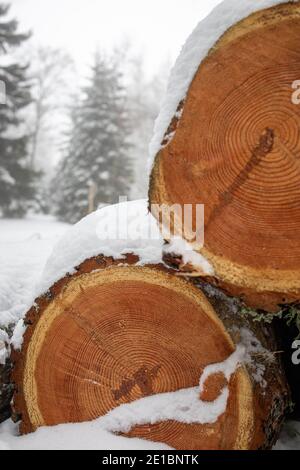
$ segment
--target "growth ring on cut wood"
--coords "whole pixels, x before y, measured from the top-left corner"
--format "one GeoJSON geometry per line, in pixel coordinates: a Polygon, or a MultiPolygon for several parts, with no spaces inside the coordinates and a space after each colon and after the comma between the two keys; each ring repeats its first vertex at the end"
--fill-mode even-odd
{"type": "MultiPolygon", "coordinates": [[[[95,259],[85,262],[74,276],[66,278],[53,287],[48,295],[37,301],[38,307],[33,307],[27,316],[28,325],[21,353],[15,353],[16,366],[14,374],[17,390],[14,400],[15,411],[22,415],[21,432],[26,433],[44,425],[55,425],[60,423],[88,421],[99,417],[122,404],[150,395],[174,391],[197,386],[202,372],[206,365],[223,361],[231,355],[235,348],[234,343],[210,304],[202,293],[189,283],[179,278],[161,266],[141,267],[132,264],[132,256],[122,261],[95,259]],[[105,265],[108,269],[98,269],[105,265]]],[[[253,389],[250,378],[245,368],[240,367],[229,382],[230,394],[226,411],[213,425],[187,424],[171,421],[133,427],[128,435],[165,443],[177,449],[220,449],[249,448],[263,444],[264,434],[254,434],[254,422],[253,389]]],[[[206,395],[206,400],[215,399],[224,383],[217,377],[211,377],[207,385],[210,389],[206,395]]]]}
{"type": "Polygon", "coordinates": [[[152,174],[150,192],[150,203],[161,204],[205,204],[205,243],[201,253],[211,262],[217,278],[236,294],[237,286],[241,294],[247,291],[275,293],[277,303],[285,303],[300,298],[300,239],[299,235],[300,219],[300,106],[293,102],[293,83],[300,79],[300,3],[286,3],[253,14],[228,30],[215,45],[200,65],[184,102],[180,104],[182,114],[180,119],[174,118],[168,131],[173,136],[169,143],[166,135],[163,148],[157,154],[152,174]]]}

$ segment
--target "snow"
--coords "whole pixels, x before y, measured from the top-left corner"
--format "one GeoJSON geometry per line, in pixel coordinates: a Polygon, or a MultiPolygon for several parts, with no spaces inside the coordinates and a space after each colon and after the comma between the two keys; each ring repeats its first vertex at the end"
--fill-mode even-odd
{"type": "Polygon", "coordinates": [[[148,210],[148,203],[146,199],[129,202],[125,201],[115,205],[104,207],[84,218],[76,224],[70,227],[56,245],[46,265],[39,284],[35,293],[35,298],[43,294],[56,282],[66,275],[74,273],[74,268],[80,265],[85,260],[95,256],[102,255],[116,259],[122,259],[125,254],[132,253],[137,255],[140,259],[138,265],[157,264],[162,263],[163,252],[175,252],[182,257],[186,264],[190,263],[199,268],[206,274],[213,274],[213,268],[203,256],[193,251],[192,247],[184,240],[178,237],[174,238],[168,248],[164,247],[164,243],[157,222],[148,210]]]}
{"type": "Polygon", "coordinates": [[[214,276],[214,270],[212,266],[206,258],[202,255],[194,251],[192,246],[185,240],[179,237],[174,237],[168,246],[163,249],[166,254],[171,254],[178,255],[182,257],[182,261],[184,265],[190,265],[194,268],[200,271],[204,274],[214,276]]]}
{"type": "Polygon", "coordinates": [[[35,433],[22,436],[18,436],[17,426],[10,420],[0,425],[0,450],[88,450],[159,450],[170,449],[165,445],[137,439],[131,439],[111,434],[102,429],[97,420],[92,422],[73,424],[66,424],[57,426],[40,428],[35,433]]]}
{"type": "Polygon", "coordinates": [[[139,425],[154,424],[171,420],[188,424],[211,424],[216,422],[221,415],[225,413],[229,395],[229,391],[227,387],[224,388],[218,398],[212,402],[205,402],[199,399],[199,387],[194,387],[173,392],[155,395],[146,397],[131,403],[122,405],[116,408],[99,420],[100,424],[108,431],[113,432],[129,432],[132,427],[139,425]]]}
{"type": "MultiPolygon", "coordinates": [[[[130,202],[125,201],[115,205],[104,207],[89,215],[73,226],[54,223],[46,218],[45,220],[29,220],[21,222],[2,221],[1,243],[0,258],[4,267],[0,275],[0,329],[12,324],[17,324],[11,342],[15,349],[20,349],[22,345],[22,339],[25,329],[22,319],[37,298],[47,292],[51,286],[68,274],[72,274],[81,263],[92,257],[102,255],[116,259],[121,259],[128,253],[136,254],[139,258],[138,265],[157,264],[162,263],[164,244],[157,222],[149,212],[147,200],[142,200],[130,202]],[[57,241],[51,253],[51,248],[60,233],[64,235],[57,241]]],[[[187,242],[177,237],[171,243],[170,251],[175,250],[177,254],[182,255],[184,262],[192,264],[200,269],[206,274],[214,274],[211,266],[202,255],[195,253],[187,242]]]]}
{"type": "Polygon", "coordinates": [[[39,216],[34,216],[21,220],[0,220],[0,335],[0,364],[4,364],[9,352],[9,343],[21,347],[24,330],[24,324],[22,319],[35,300],[36,287],[38,283],[46,261],[51,252],[53,245],[66,229],[68,225],[56,222],[51,217],[39,216]],[[13,340],[9,341],[6,330],[17,323],[13,336],[13,340]]]}
{"type": "MultiPolygon", "coordinates": [[[[16,184],[16,182],[15,180],[5,168],[0,168],[0,179],[1,183],[5,183],[12,186],[16,184]]],[[[1,83],[0,85],[1,87],[1,83]]],[[[0,92],[1,94],[1,90],[0,92]]]]}
{"type": "Polygon", "coordinates": [[[300,448],[300,422],[294,422],[290,421],[285,424],[279,441],[277,443],[274,448],[274,450],[299,450],[300,448]]]}
{"type": "Polygon", "coordinates": [[[9,345],[9,339],[8,334],[4,331],[0,329],[0,365],[4,365],[8,356],[9,352],[7,345],[9,345]]]}
{"type": "MultiPolygon", "coordinates": [[[[274,6],[284,2],[284,0],[225,0],[220,4],[202,21],[198,25],[187,40],[173,68],[170,76],[166,95],[163,101],[160,113],[155,123],[154,130],[154,134],[150,146],[150,165],[152,165],[154,159],[160,149],[169,125],[176,114],[179,103],[185,98],[191,83],[201,63],[208,53],[220,37],[232,26],[237,22],[245,18],[256,11],[274,6]]],[[[166,137],[167,145],[172,139],[174,134],[166,137]]],[[[291,0],[296,3],[298,0],[291,0]]]]}
{"type": "MultiPolygon", "coordinates": [[[[22,436],[18,436],[17,425],[8,419],[5,423],[0,424],[0,450],[98,450],[171,450],[165,445],[137,439],[130,439],[120,436],[116,436],[101,429],[98,420],[92,422],[75,424],[68,424],[50,427],[44,427],[39,429],[34,433],[22,436]]],[[[285,426],[280,439],[274,448],[276,450],[298,450],[300,447],[300,422],[289,422],[285,426]]]]}
{"type": "Polygon", "coordinates": [[[246,349],[246,355],[244,361],[248,368],[254,381],[263,389],[267,388],[267,383],[264,377],[266,370],[266,362],[272,363],[275,359],[274,354],[262,346],[260,342],[255,336],[252,331],[245,327],[240,329],[236,327],[232,329],[235,330],[240,336],[241,343],[243,344],[246,349]]]}
{"type": "MultiPolygon", "coordinates": [[[[63,235],[55,245],[45,265],[45,260],[49,254],[49,239],[45,244],[45,254],[41,245],[44,238],[39,234],[31,235],[27,241],[29,248],[27,252],[28,258],[22,254],[17,262],[14,257],[7,260],[7,268],[4,272],[8,286],[3,296],[8,299],[8,309],[0,306],[0,326],[6,326],[10,323],[18,322],[11,341],[15,349],[20,349],[22,345],[22,339],[25,329],[22,318],[26,312],[33,304],[35,299],[47,292],[53,284],[68,274],[72,274],[77,266],[91,257],[101,255],[121,259],[128,253],[133,253],[140,257],[139,265],[162,263],[162,253],[163,243],[156,220],[148,212],[146,200],[126,202],[102,208],[89,215],[73,226],[61,226],[63,235]],[[20,286],[20,295],[15,295],[14,290],[17,281],[20,286]],[[24,261],[29,263],[24,277],[24,261]],[[39,242],[42,255],[35,245],[39,242]],[[32,271],[32,275],[28,275],[28,271],[32,271]],[[15,272],[11,272],[15,266],[15,272]]],[[[22,251],[26,246],[24,241],[23,245],[22,251]]]]}
{"type": "Polygon", "coordinates": [[[235,372],[237,370],[238,366],[244,363],[245,359],[246,352],[246,348],[242,345],[238,345],[234,353],[221,363],[213,364],[207,366],[204,371],[200,379],[199,387],[200,391],[200,395],[204,391],[204,387],[206,382],[209,377],[215,374],[222,373],[225,377],[228,383],[231,377],[235,372]]]}
{"type": "Polygon", "coordinates": [[[203,392],[205,383],[209,376],[214,374],[223,373],[228,383],[231,377],[239,365],[245,365],[250,373],[254,381],[263,389],[267,388],[267,383],[264,377],[266,370],[265,362],[274,362],[274,356],[271,352],[264,348],[260,342],[248,328],[242,327],[244,328],[233,327],[231,331],[240,336],[240,342],[235,351],[229,358],[222,363],[218,364],[214,364],[207,366],[202,375],[200,382],[200,393],[203,392]],[[261,362],[260,358],[264,358],[261,362]]]}
{"type": "Polygon", "coordinates": [[[23,340],[26,329],[25,323],[24,323],[23,319],[20,319],[16,325],[14,329],[13,334],[10,341],[10,344],[12,344],[15,350],[21,350],[21,348],[23,344],[23,340]]]}
{"type": "Polygon", "coordinates": [[[99,176],[101,177],[99,178],[105,181],[109,180],[110,176],[110,173],[108,171],[104,171],[106,172],[102,172],[99,176]]]}
{"type": "Polygon", "coordinates": [[[0,341],[0,365],[4,365],[9,354],[4,342],[0,341]]]}
{"type": "Polygon", "coordinates": [[[86,217],[68,230],[55,247],[46,265],[36,292],[36,297],[44,293],[56,282],[62,278],[68,273],[72,274],[75,267],[80,265],[85,260],[95,256],[102,255],[116,259],[122,259],[126,253],[134,253],[140,257],[139,265],[162,263],[162,253],[163,243],[157,223],[152,215],[148,213],[146,200],[131,202],[126,202],[102,208],[86,217]]]}
{"type": "Polygon", "coordinates": [[[32,304],[35,298],[35,286],[40,277],[47,258],[50,254],[54,243],[68,227],[66,224],[57,223],[51,218],[43,216],[29,218],[23,220],[12,220],[0,219],[0,329],[16,323],[25,313],[32,304]]]}

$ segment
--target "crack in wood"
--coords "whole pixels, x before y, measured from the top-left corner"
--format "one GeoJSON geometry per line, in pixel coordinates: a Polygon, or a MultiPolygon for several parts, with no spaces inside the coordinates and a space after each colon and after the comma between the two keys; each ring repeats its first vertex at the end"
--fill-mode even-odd
{"type": "Polygon", "coordinates": [[[275,134],[274,129],[266,128],[260,138],[259,143],[255,148],[252,153],[250,158],[244,167],[237,176],[233,182],[226,191],[219,195],[219,204],[215,206],[212,212],[206,225],[206,229],[220,214],[223,210],[226,207],[233,201],[234,193],[244,185],[255,168],[261,163],[262,159],[272,152],[274,146],[275,138],[275,134]]]}
{"type": "Polygon", "coordinates": [[[142,366],[133,376],[133,378],[129,379],[124,379],[118,389],[112,391],[115,400],[118,401],[123,398],[127,396],[133,389],[137,385],[140,389],[143,397],[148,396],[153,394],[153,380],[156,378],[161,366],[157,365],[150,369],[146,366],[142,366]]]}

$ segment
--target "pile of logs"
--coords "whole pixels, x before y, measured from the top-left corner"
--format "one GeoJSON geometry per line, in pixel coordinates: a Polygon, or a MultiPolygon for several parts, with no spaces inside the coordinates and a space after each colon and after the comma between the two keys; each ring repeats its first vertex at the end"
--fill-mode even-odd
{"type": "MultiPolygon", "coordinates": [[[[20,430],[23,434],[33,431],[39,426],[70,422],[88,421],[104,415],[118,406],[151,395],[195,387],[206,365],[222,362],[233,353],[243,331],[251,332],[250,340],[260,345],[259,351],[255,347],[249,365],[238,369],[229,382],[230,397],[225,413],[213,424],[188,424],[170,421],[134,427],[128,435],[165,443],[176,449],[246,449],[269,448],[277,437],[286,409],[288,393],[281,364],[274,353],[276,349],[272,328],[260,328],[241,314],[235,304],[213,293],[211,303],[201,290],[189,282],[177,276],[177,272],[162,265],[137,266],[137,258],[129,254],[125,259],[95,258],[84,262],[73,276],[67,277],[51,288],[47,296],[39,299],[26,318],[28,325],[21,353],[14,353],[15,367],[13,376],[17,387],[14,398],[14,410],[21,418],[20,430]],[[261,367],[264,372],[262,382],[257,376],[261,367]]],[[[209,402],[215,401],[226,383],[224,375],[216,374],[208,379],[200,399],[209,402]]]]}
{"type": "MultiPolygon", "coordinates": [[[[170,420],[134,426],[126,435],[162,442],[177,449],[270,449],[277,440],[291,400],[282,359],[282,345],[273,325],[263,321],[280,312],[282,316],[300,302],[300,181],[300,108],[291,102],[292,84],[300,78],[299,44],[300,38],[300,6],[297,2],[283,4],[252,14],[229,29],[218,41],[201,63],[185,98],[181,101],[154,162],[149,188],[149,209],[156,205],[205,204],[205,244],[199,248],[188,238],[189,244],[210,263],[213,272],[208,274],[192,263],[185,264],[181,253],[167,249],[162,263],[141,265],[139,256],[130,250],[121,259],[100,255],[84,261],[72,275],[67,275],[40,297],[24,319],[27,327],[21,351],[13,352],[14,418],[20,420],[20,433],[32,432],[41,426],[92,420],[119,406],[149,396],[196,387],[206,366],[225,362],[242,342],[248,348],[247,361],[237,367],[229,378],[220,372],[209,375],[199,396],[201,403],[213,403],[227,385],[229,396],[225,412],[209,423],[170,420]]],[[[182,233],[176,221],[171,220],[172,237],[182,233]]]]}

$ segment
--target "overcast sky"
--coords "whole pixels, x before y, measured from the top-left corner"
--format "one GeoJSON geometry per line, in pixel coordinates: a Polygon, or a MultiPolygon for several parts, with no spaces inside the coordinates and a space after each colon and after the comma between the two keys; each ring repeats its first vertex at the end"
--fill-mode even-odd
{"type": "Polygon", "coordinates": [[[72,55],[81,71],[91,62],[91,55],[96,48],[109,50],[128,39],[136,53],[142,51],[145,56],[147,71],[155,70],[168,59],[174,62],[185,40],[200,19],[204,17],[221,0],[11,0],[11,12],[19,20],[21,29],[32,29],[35,43],[66,49],[72,55]]]}

